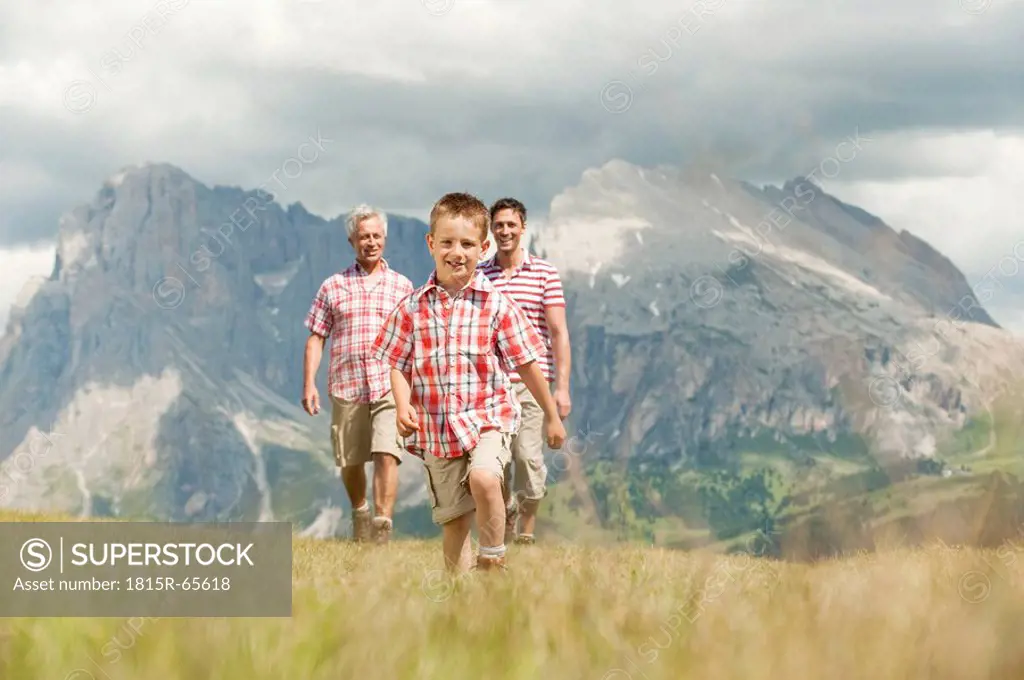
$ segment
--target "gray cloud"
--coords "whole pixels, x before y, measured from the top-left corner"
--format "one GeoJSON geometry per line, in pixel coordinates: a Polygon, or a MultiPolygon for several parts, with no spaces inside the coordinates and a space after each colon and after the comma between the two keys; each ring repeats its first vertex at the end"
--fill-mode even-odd
{"type": "MultiPolygon", "coordinates": [[[[283,197],[330,218],[363,199],[381,205],[428,205],[446,190],[468,189],[489,200],[508,193],[522,197],[538,214],[587,168],[617,157],[645,165],[715,159],[732,175],[757,181],[778,181],[807,171],[855,129],[868,136],[925,129],[1019,129],[1024,93],[1024,54],[1018,44],[1024,29],[1024,5],[996,3],[981,15],[967,15],[953,1],[937,8],[932,2],[788,3],[767,8],[746,0],[705,0],[703,16],[674,1],[645,5],[642,14],[632,5],[567,3],[557,9],[542,3],[457,0],[445,16],[432,16],[416,1],[401,8],[342,10],[330,3],[287,2],[264,17],[237,4],[236,24],[216,30],[218,7],[193,1],[175,16],[98,89],[95,106],[76,117],[61,108],[62,89],[78,69],[40,94],[0,102],[1,162],[36,167],[50,180],[30,192],[0,193],[0,246],[53,237],[58,213],[91,197],[103,179],[127,163],[171,161],[206,183],[257,187],[317,129],[333,142],[283,197]],[[616,78],[633,90],[629,109],[613,116],[601,104],[601,91],[616,78]],[[301,51],[273,52],[270,37],[289,28],[301,35],[301,51]]],[[[23,57],[50,74],[62,32],[47,25],[42,7],[22,2],[0,10],[0,68],[23,57]],[[44,26],[35,43],[14,29],[44,26]]],[[[906,153],[906,147],[878,145],[844,170],[844,179],[889,179],[961,172],[906,153]]],[[[124,10],[110,29],[75,45],[76,56],[96,70],[145,9],[124,10]]]]}

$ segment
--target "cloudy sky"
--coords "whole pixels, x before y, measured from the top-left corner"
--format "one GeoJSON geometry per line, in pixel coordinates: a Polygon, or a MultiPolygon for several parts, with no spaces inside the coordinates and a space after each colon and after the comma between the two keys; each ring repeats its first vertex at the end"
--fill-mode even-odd
{"type": "Polygon", "coordinates": [[[361,200],[419,215],[446,190],[469,189],[488,201],[509,193],[520,197],[541,217],[555,194],[578,181],[583,171],[617,157],[643,165],[715,161],[731,176],[765,184],[805,173],[856,133],[872,141],[826,185],[826,189],[931,242],[975,281],[1002,262],[1005,290],[987,304],[1000,323],[1024,331],[1024,272],[1015,272],[1024,232],[1017,209],[1024,196],[1024,46],[1023,0],[703,0],[622,2],[607,0],[167,0],[39,1],[0,4],[0,323],[26,276],[52,267],[52,241],[60,212],[93,196],[103,179],[129,164],[166,160],[206,183],[256,187],[278,177],[280,198],[331,218],[361,200]],[[287,179],[281,165],[312,137],[321,147],[296,179],[287,179]]]}

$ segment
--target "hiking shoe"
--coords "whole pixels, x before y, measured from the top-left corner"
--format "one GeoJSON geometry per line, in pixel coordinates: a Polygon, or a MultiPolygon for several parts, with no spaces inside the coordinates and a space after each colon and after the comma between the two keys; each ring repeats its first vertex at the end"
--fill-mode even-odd
{"type": "Polygon", "coordinates": [[[352,521],[352,535],[354,542],[361,543],[369,542],[372,538],[373,530],[371,517],[369,509],[362,511],[354,511],[352,521]]]}
{"type": "Polygon", "coordinates": [[[393,527],[392,519],[381,516],[373,519],[373,538],[375,543],[379,545],[385,545],[389,543],[393,527]]]}
{"type": "Polygon", "coordinates": [[[490,571],[507,572],[506,560],[505,556],[499,557],[487,557],[480,555],[477,558],[474,568],[475,571],[490,571]]]}
{"type": "Polygon", "coordinates": [[[532,545],[536,543],[536,538],[532,535],[527,535],[519,535],[515,537],[514,542],[515,544],[524,545],[532,545]]]}

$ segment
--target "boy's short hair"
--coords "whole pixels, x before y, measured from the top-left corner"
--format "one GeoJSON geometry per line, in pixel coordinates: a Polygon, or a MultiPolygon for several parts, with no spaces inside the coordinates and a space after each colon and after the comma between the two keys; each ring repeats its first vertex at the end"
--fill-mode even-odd
{"type": "Polygon", "coordinates": [[[511,209],[519,215],[521,221],[525,225],[527,217],[527,211],[525,205],[517,199],[509,197],[505,197],[498,200],[490,207],[490,218],[492,221],[497,213],[505,209],[511,209]]]}
{"type": "Polygon", "coordinates": [[[488,240],[490,225],[490,217],[486,205],[479,199],[471,194],[463,192],[453,192],[445,195],[435,203],[430,214],[430,234],[433,235],[439,218],[444,217],[454,218],[459,217],[469,220],[479,229],[481,236],[481,241],[488,240]]]}

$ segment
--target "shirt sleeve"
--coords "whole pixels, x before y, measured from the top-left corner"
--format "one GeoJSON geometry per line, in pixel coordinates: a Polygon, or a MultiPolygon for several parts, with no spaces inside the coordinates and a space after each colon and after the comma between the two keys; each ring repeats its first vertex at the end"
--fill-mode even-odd
{"type": "Polygon", "coordinates": [[[565,307],[564,293],[560,277],[557,271],[552,271],[550,275],[546,278],[543,294],[543,303],[545,307],[561,306],[565,307]]]}
{"type": "Polygon", "coordinates": [[[412,317],[409,310],[409,300],[407,296],[389,315],[376,337],[371,349],[372,356],[407,375],[411,370],[414,342],[412,317]]]}
{"type": "Polygon", "coordinates": [[[328,283],[326,280],[320,287],[312,303],[305,320],[305,327],[310,331],[324,337],[329,337],[333,326],[333,313],[331,308],[328,283]]]}
{"type": "Polygon", "coordinates": [[[497,311],[496,353],[505,371],[511,372],[532,361],[538,361],[543,357],[545,349],[544,343],[539,333],[519,307],[503,295],[497,311]]]}

